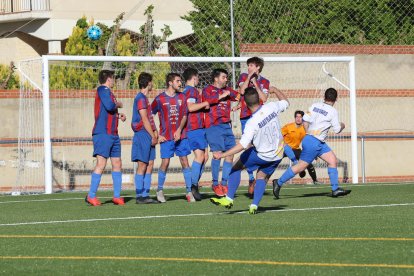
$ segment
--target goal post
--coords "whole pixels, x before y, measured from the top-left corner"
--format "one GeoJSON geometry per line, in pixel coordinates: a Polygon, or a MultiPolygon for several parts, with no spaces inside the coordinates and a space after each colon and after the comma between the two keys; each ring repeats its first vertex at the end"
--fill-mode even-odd
{"type": "MultiPolygon", "coordinates": [[[[250,57],[169,57],[165,56],[155,57],[108,56],[79,56],[47,55],[42,57],[42,93],[43,131],[44,171],[44,191],[47,195],[53,192],[53,183],[54,179],[53,170],[53,149],[52,151],[53,137],[51,133],[52,116],[51,118],[50,87],[50,66],[56,62],[82,62],[87,64],[116,63],[114,64],[127,63],[157,64],[165,63],[173,64],[174,63],[187,65],[208,63],[211,64],[233,64],[233,70],[235,64],[241,67],[245,66],[246,60],[250,57]]],[[[352,183],[358,183],[358,163],[356,101],[355,70],[355,60],[353,56],[297,56],[293,57],[283,56],[268,56],[263,58],[265,62],[265,69],[271,64],[295,64],[295,68],[306,67],[307,63],[318,64],[322,69],[323,63],[342,63],[347,64],[346,68],[347,72],[339,76],[347,79],[340,79],[346,82],[349,89],[345,89],[348,94],[349,100],[348,108],[350,117],[346,120],[350,123],[350,156],[352,183]]],[[[306,87],[306,79],[300,80],[302,73],[294,73],[296,69],[292,69],[292,73],[286,73],[287,77],[291,83],[294,83],[296,76],[303,85],[305,90],[318,90],[318,87],[306,87]]],[[[337,88],[343,87],[334,79],[338,77],[335,72],[329,71],[331,75],[325,73],[324,77],[330,79],[330,83],[336,83],[337,88]]],[[[289,112],[292,113],[296,107],[292,105],[289,112]]],[[[264,73],[265,77],[269,78],[272,86],[273,80],[264,73]]],[[[315,100],[319,98],[320,93],[316,93],[315,100]]],[[[345,115],[339,111],[340,119],[345,115]]],[[[283,86],[283,78],[278,83],[283,86]]],[[[281,123],[283,125],[289,121],[286,120],[281,123]]],[[[100,69],[98,64],[94,70],[100,69]]],[[[288,119],[292,122],[292,116],[288,119]]],[[[129,155],[123,158],[129,159],[129,155]]],[[[296,89],[292,85],[292,90],[296,89]]],[[[241,71],[245,71],[244,67],[241,71]]],[[[310,69],[302,69],[306,71],[310,69]]],[[[231,76],[235,78],[239,76],[231,76]]]]}

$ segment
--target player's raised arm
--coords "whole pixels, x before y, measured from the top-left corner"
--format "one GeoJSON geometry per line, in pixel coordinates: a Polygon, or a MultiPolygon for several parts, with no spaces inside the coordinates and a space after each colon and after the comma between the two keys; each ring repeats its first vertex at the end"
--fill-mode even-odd
{"type": "Polygon", "coordinates": [[[269,88],[269,92],[275,95],[278,99],[280,101],[284,100],[288,102],[289,104],[289,101],[286,95],[279,89],[273,86],[269,88]]]}

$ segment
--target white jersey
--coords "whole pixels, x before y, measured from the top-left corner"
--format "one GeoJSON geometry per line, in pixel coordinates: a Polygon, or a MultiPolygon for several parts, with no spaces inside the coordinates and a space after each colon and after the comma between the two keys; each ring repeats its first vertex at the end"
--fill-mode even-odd
{"type": "Polygon", "coordinates": [[[250,144],[253,144],[257,152],[257,155],[262,159],[266,161],[275,161],[283,158],[283,148],[284,144],[279,121],[278,114],[282,112],[288,108],[289,104],[286,100],[281,100],[283,101],[270,102],[263,105],[250,117],[246,123],[243,135],[240,140],[240,144],[245,148],[249,147],[250,144]]]}
{"type": "Polygon", "coordinates": [[[341,130],[341,126],[339,122],[338,113],[336,109],[332,106],[322,102],[313,104],[310,108],[309,111],[304,115],[303,120],[309,123],[309,126],[307,132],[308,134],[313,136],[319,140],[323,142],[326,138],[330,128],[332,127],[335,133],[339,133],[341,130]]]}

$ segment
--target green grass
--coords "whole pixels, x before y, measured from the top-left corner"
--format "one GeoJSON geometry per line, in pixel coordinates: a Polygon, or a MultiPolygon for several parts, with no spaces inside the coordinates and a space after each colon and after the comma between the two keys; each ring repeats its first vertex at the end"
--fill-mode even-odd
{"type": "MultiPolygon", "coordinates": [[[[414,184],[371,184],[346,186],[353,191],[349,196],[341,198],[330,198],[328,186],[286,186],[281,190],[281,200],[274,200],[269,189],[265,194],[257,215],[247,215],[249,200],[245,195],[246,189],[242,187],[230,211],[210,203],[208,199],[191,204],[185,202],[183,189],[166,190],[168,203],[164,204],[148,205],[136,205],[132,191],[125,191],[123,195],[130,199],[125,206],[115,206],[110,203],[111,192],[99,192],[100,200],[109,202],[99,207],[89,207],[83,202],[84,193],[72,193],[18,197],[0,196],[0,245],[0,274],[78,275],[89,273],[103,275],[117,273],[125,274],[206,275],[230,273],[237,275],[254,274],[258,275],[303,274],[331,275],[335,273],[357,275],[401,275],[414,273],[414,184]]],[[[204,193],[207,199],[211,193],[204,193]]]]}

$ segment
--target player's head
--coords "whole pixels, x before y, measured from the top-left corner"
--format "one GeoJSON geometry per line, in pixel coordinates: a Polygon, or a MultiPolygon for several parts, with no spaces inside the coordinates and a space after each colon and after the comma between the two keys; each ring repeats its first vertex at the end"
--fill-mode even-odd
{"type": "Polygon", "coordinates": [[[304,112],[300,110],[296,110],[298,111],[295,111],[294,115],[295,119],[295,123],[298,125],[300,125],[304,122],[303,121],[304,112]]]}
{"type": "Polygon", "coordinates": [[[99,82],[101,85],[105,85],[111,88],[113,87],[114,81],[114,73],[116,73],[112,70],[100,70],[98,78],[99,78],[99,82]]]}
{"type": "Polygon", "coordinates": [[[249,87],[245,89],[244,95],[244,99],[248,108],[251,109],[260,104],[259,96],[258,93],[255,88],[251,87],[249,87]]]}
{"type": "Polygon", "coordinates": [[[138,80],[138,84],[140,89],[143,89],[148,88],[149,92],[152,88],[152,82],[153,78],[151,74],[144,72],[143,72],[139,75],[138,80]]]}
{"type": "Polygon", "coordinates": [[[199,81],[199,74],[197,69],[193,68],[190,67],[190,68],[185,69],[184,73],[183,71],[183,77],[185,82],[191,82],[193,86],[194,86],[198,85],[199,81]]]}
{"type": "Polygon", "coordinates": [[[217,68],[212,71],[211,78],[214,83],[214,85],[218,87],[219,88],[223,88],[226,86],[227,82],[228,74],[227,70],[221,68],[217,68]]]}
{"type": "Polygon", "coordinates": [[[177,73],[168,73],[166,77],[166,84],[168,89],[172,89],[175,91],[179,91],[181,87],[181,76],[177,73]]]}
{"type": "Polygon", "coordinates": [[[248,73],[252,73],[252,72],[256,73],[260,73],[262,70],[264,65],[264,61],[262,58],[256,57],[252,57],[247,60],[248,69],[248,73]]]}
{"type": "Polygon", "coordinates": [[[325,101],[335,103],[337,99],[338,94],[336,89],[332,88],[328,88],[325,92],[324,99],[325,101]]]}

